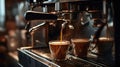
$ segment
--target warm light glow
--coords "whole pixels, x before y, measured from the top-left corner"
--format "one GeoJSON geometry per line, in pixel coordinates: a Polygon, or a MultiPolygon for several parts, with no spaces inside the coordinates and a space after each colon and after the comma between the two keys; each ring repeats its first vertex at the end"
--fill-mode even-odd
{"type": "Polygon", "coordinates": [[[15,47],[15,43],[11,43],[11,47],[15,47]]]}
{"type": "Polygon", "coordinates": [[[36,0],[33,1],[36,2],[36,0]]]}

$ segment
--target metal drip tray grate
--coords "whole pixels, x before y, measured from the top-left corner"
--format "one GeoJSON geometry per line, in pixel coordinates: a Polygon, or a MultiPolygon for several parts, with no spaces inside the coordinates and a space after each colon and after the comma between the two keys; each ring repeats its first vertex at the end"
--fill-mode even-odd
{"type": "Polygon", "coordinates": [[[79,58],[72,55],[67,55],[67,58],[69,58],[65,61],[60,62],[58,61],[53,61],[49,50],[48,48],[43,48],[45,49],[42,48],[38,48],[40,49],[26,49],[23,51],[30,55],[36,59],[40,62],[41,62],[49,67],[108,67],[105,65],[100,63],[94,62],[96,61],[89,60],[86,58],[79,58]]]}

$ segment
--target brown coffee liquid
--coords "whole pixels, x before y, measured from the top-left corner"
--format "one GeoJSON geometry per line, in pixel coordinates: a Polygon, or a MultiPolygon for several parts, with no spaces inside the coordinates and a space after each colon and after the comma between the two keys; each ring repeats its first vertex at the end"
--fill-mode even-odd
{"type": "Polygon", "coordinates": [[[69,43],[67,42],[61,41],[63,42],[57,41],[59,42],[53,42],[49,43],[50,45],[50,50],[52,55],[54,59],[59,60],[64,60],[66,56],[67,51],[68,49],[69,43]]]}
{"type": "Polygon", "coordinates": [[[75,44],[73,45],[74,47],[74,52],[75,56],[82,57],[86,57],[87,56],[87,52],[89,45],[89,43],[87,39],[75,39],[71,41],[75,44]]]}
{"type": "Polygon", "coordinates": [[[62,39],[63,33],[62,34],[63,30],[63,29],[61,29],[60,34],[60,42],[62,42],[62,41],[63,37],[62,39]]]}

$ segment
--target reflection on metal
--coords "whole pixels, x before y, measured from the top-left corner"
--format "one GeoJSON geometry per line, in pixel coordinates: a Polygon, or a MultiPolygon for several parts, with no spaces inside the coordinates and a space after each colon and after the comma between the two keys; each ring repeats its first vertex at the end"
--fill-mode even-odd
{"type": "Polygon", "coordinates": [[[27,49],[31,49],[32,47],[33,46],[29,46],[25,47],[21,47],[20,49],[22,50],[27,49]]]}
{"type": "Polygon", "coordinates": [[[105,66],[106,67],[106,65],[99,63],[97,64],[93,62],[85,60],[86,59],[79,58],[72,55],[68,55],[69,58],[71,58],[83,61],[84,62],[91,64],[97,67],[104,67],[105,66]]]}
{"type": "Polygon", "coordinates": [[[71,2],[82,1],[89,1],[87,0],[59,0],[59,2],[71,2]]]}
{"type": "Polygon", "coordinates": [[[19,61],[18,56],[18,55],[17,51],[13,52],[9,52],[8,54],[13,58],[18,61],[19,61]]]}
{"type": "Polygon", "coordinates": [[[84,1],[90,1],[88,0],[54,0],[52,1],[44,1],[43,4],[52,3],[60,2],[61,3],[67,2],[71,2],[84,1]]]}
{"type": "MultiPolygon", "coordinates": [[[[25,50],[27,49],[23,50],[17,50],[20,51],[25,54],[28,55],[26,57],[30,56],[28,57],[32,57],[30,58],[38,61],[38,62],[43,64],[49,67],[77,67],[75,66],[80,67],[78,66],[85,67],[107,67],[107,66],[101,63],[94,61],[89,58],[79,58],[69,54],[67,56],[67,60],[65,61],[60,62],[54,61],[52,59],[50,52],[47,51],[50,49],[46,49],[42,48],[44,49],[40,48],[42,49],[29,49],[25,50]]],[[[30,61],[32,60],[28,60],[26,61],[30,61]]]]}
{"type": "Polygon", "coordinates": [[[44,23],[40,23],[40,24],[29,29],[29,32],[36,31],[34,30],[40,29],[38,28],[44,25],[45,25],[46,22],[42,22],[44,23]]]}
{"type": "Polygon", "coordinates": [[[30,54],[28,55],[35,59],[49,67],[60,67],[60,66],[44,58],[33,53],[27,50],[23,50],[26,52],[24,53],[30,54]]]}

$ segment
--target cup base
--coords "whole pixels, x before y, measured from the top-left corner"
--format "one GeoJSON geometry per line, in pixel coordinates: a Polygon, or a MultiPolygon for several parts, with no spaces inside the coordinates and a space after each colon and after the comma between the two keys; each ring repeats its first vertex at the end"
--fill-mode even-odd
{"type": "Polygon", "coordinates": [[[60,61],[58,62],[62,61],[66,61],[68,59],[53,59],[53,61],[60,61]]]}

